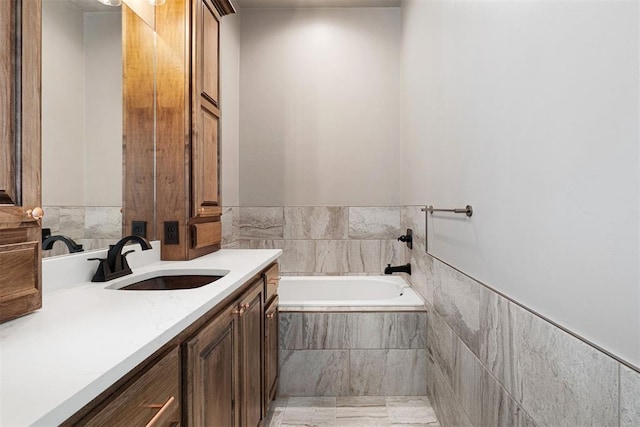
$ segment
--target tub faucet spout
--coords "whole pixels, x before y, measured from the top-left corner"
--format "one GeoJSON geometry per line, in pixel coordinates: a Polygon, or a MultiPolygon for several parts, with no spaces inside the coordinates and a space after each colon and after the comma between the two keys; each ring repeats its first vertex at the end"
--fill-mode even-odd
{"type": "Polygon", "coordinates": [[[384,274],[390,274],[398,272],[399,273],[406,273],[410,275],[411,275],[411,267],[410,263],[405,264],[407,265],[395,266],[391,266],[391,264],[388,264],[386,268],[384,270],[384,274]]]}

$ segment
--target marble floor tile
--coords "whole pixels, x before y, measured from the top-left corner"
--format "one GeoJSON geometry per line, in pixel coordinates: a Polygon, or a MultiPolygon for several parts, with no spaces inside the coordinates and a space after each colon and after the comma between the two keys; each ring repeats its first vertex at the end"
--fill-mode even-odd
{"type": "Polygon", "coordinates": [[[399,427],[418,427],[423,426],[440,427],[427,396],[402,397],[392,396],[350,396],[348,397],[302,397],[280,398],[273,402],[263,425],[267,427],[337,426],[364,427],[390,426],[399,427]]]}
{"type": "Polygon", "coordinates": [[[438,421],[430,402],[426,396],[397,396],[393,397],[386,397],[386,404],[390,420],[394,426],[399,424],[410,425],[430,424],[437,423],[438,421]]]}
{"type": "Polygon", "coordinates": [[[311,397],[307,398],[295,397],[291,397],[288,402],[282,418],[282,426],[330,426],[335,425],[336,419],[336,402],[335,397],[311,397]]]}

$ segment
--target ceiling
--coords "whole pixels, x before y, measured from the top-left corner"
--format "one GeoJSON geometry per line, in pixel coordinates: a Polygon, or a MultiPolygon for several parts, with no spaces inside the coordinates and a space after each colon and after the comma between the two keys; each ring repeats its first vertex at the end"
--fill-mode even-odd
{"type": "Polygon", "coordinates": [[[235,3],[241,8],[312,8],[335,7],[399,7],[402,0],[235,0],[235,3]]]}

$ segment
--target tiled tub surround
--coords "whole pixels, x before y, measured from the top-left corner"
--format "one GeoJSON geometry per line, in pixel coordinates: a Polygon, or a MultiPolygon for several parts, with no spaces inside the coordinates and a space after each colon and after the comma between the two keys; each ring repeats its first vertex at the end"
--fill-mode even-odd
{"type": "Polygon", "coordinates": [[[281,273],[311,275],[372,274],[379,275],[387,264],[398,264],[403,258],[402,243],[396,240],[404,231],[400,228],[401,207],[281,207],[239,207],[232,217],[234,222],[229,235],[237,234],[240,248],[276,248],[285,250],[280,262],[281,273]]]}
{"type": "MultiPolygon", "coordinates": [[[[106,207],[102,206],[43,206],[45,214],[42,221],[42,227],[51,229],[52,235],[62,234],[72,238],[76,243],[81,244],[85,250],[100,249],[116,242],[122,237],[122,221],[121,206],[106,207]]],[[[51,250],[43,251],[43,257],[59,255],[69,253],[67,248],[62,242],[56,242],[51,250]]]]}
{"type": "Polygon", "coordinates": [[[296,396],[390,396],[425,395],[427,385],[426,312],[397,312],[280,312],[280,335],[279,339],[280,357],[280,375],[278,395],[283,397],[296,396]]]}
{"type": "Polygon", "coordinates": [[[616,426],[627,427],[640,425],[640,374],[591,346],[426,253],[424,249],[425,231],[424,213],[420,211],[421,206],[407,206],[402,208],[402,225],[414,229],[414,250],[406,250],[406,260],[412,263],[412,276],[407,278],[427,302],[427,371],[428,395],[443,426],[616,426]]]}

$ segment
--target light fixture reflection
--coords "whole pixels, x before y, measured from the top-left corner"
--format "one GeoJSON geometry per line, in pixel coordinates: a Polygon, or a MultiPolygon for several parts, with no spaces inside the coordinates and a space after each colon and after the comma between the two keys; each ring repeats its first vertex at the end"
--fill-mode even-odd
{"type": "Polygon", "coordinates": [[[151,5],[158,6],[165,4],[166,0],[148,0],[151,5]]]}
{"type": "Polygon", "coordinates": [[[122,0],[96,0],[99,2],[105,5],[110,6],[121,6],[122,2],[122,0]]]}

